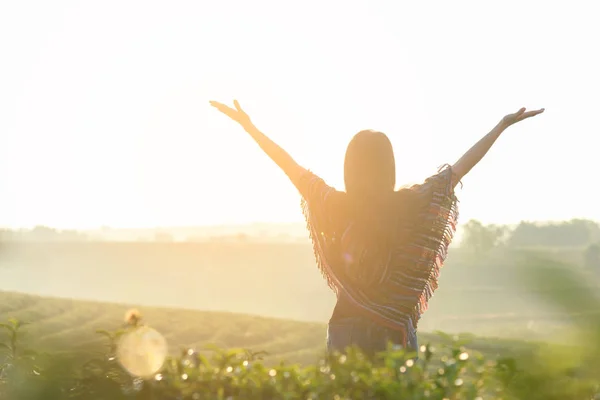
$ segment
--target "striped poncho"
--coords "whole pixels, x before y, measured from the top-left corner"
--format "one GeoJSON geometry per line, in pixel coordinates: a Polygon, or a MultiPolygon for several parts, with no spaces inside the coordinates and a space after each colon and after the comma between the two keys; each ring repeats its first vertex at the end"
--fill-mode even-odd
{"type": "Polygon", "coordinates": [[[403,226],[403,220],[397,220],[398,229],[408,233],[400,243],[374,249],[352,242],[349,251],[340,252],[340,248],[349,249],[347,244],[341,247],[333,244],[351,240],[354,224],[350,219],[335,230],[329,229],[331,215],[335,214],[337,202],[343,193],[335,190],[312,172],[305,173],[296,184],[302,195],[302,205],[313,246],[317,264],[338,299],[343,296],[356,312],[383,326],[402,332],[405,346],[408,326],[416,328],[419,320],[427,308],[429,300],[438,286],[438,278],[455,231],[458,214],[456,196],[454,192],[454,178],[451,167],[446,166],[419,185],[414,185],[410,189],[419,200],[419,204],[411,223],[403,226]],[[383,252],[376,257],[365,257],[366,252],[383,252]],[[369,265],[359,262],[366,258],[370,260],[369,265]]]}

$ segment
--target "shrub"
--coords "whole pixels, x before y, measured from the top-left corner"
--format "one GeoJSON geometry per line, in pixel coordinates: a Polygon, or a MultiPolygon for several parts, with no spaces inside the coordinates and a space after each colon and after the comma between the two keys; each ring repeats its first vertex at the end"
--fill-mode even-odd
{"type": "Polygon", "coordinates": [[[210,357],[189,349],[182,349],[181,354],[167,359],[160,372],[147,379],[130,376],[120,365],[115,357],[116,341],[121,332],[100,331],[108,340],[107,352],[89,360],[76,356],[38,354],[18,348],[22,324],[14,320],[3,326],[8,333],[8,343],[2,343],[5,359],[0,369],[0,398],[5,399],[194,399],[424,399],[482,399],[486,398],[519,399],[591,399],[596,389],[596,381],[579,375],[576,369],[565,371],[532,364],[525,369],[513,359],[485,360],[483,356],[464,347],[465,343],[452,339],[438,350],[429,345],[421,346],[418,359],[414,361],[414,355],[392,347],[385,353],[375,359],[369,359],[355,349],[350,349],[344,354],[325,355],[319,362],[307,367],[282,364],[273,368],[265,366],[260,359],[261,354],[245,350],[227,350],[214,348],[210,357]]]}

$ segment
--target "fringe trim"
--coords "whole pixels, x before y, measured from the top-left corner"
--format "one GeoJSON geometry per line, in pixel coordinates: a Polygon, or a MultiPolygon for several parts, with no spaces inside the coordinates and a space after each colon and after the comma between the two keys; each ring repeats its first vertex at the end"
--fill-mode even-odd
{"type": "Polygon", "coordinates": [[[322,254],[320,232],[315,228],[308,203],[303,197],[301,200],[301,208],[306,222],[306,226],[309,233],[309,237],[312,243],[313,251],[317,265],[322,275],[325,279],[329,287],[335,292],[337,297],[339,294],[339,288],[335,283],[331,276],[331,272],[327,262],[323,259],[322,254]]]}
{"type": "MultiPolygon", "coordinates": [[[[424,288],[414,309],[411,316],[415,330],[422,315],[428,308],[428,304],[438,286],[438,279],[440,275],[441,269],[447,256],[449,246],[453,239],[455,233],[459,215],[458,206],[458,200],[455,194],[453,193],[450,200],[449,214],[445,221],[442,235],[439,246],[436,252],[436,256],[429,266],[430,272],[424,288]]],[[[438,172],[442,172],[445,168],[450,169],[451,179],[453,179],[451,166],[447,164],[440,166],[438,172]]],[[[434,196],[439,195],[439,192],[434,192],[434,196]]],[[[444,192],[441,196],[448,196],[444,192]]],[[[458,181],[462,186],[462,182],[458,181]]]]}
{"type": "MultiPolygon", "coordinates": [[[[306,221],[306,225],[312,245],[317,266],[328,285],[336,295],[339,298],[341,292],[346,292],[342,284],[338,283],[333,272],[322,255],[324,254],[322,247],[322,243],[323,239],[321,234],[315,225],[314,217],[310,212],[310,208],[308,203],[303,197],[301,200],[301,208],[306,221]]],[[[402,341],[401,345],[405,348],[408,344],[408,322],[403,320],[402,322],[398,321],[391,321],[382,317],[376,312],[370,310],[361,305],[359,300],[354,299],[351,294],[347,294],[349,300],[355,304],[357,312],[367,318],[381,325],[397,331],[401,333],[402,341]]],[[[411,318],[408,314],[406,318],[411,318]]]]}

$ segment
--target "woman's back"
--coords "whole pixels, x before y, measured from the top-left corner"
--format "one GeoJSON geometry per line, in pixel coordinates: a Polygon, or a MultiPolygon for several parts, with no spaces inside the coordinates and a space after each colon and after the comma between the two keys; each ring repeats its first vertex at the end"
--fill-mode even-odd
{"type": "Polygon", "coordinates": [[[381,201],[370,208],[358,209],[348,194],[331,188],[320,178],[308,171],[296,184],[303,196],[303,207],[318,266],[339,299],[331,319],[338,322],[341,318],[356,317],[365,318],[384,327],[401,332],[403,338],[401,344],[406,345],[410,330],[414,330],[433,292],[437,287],[437,278],[454,231],[457,215],[452,168],[447,168],[418,185],[392,194],[387,201],[381,201]]]}

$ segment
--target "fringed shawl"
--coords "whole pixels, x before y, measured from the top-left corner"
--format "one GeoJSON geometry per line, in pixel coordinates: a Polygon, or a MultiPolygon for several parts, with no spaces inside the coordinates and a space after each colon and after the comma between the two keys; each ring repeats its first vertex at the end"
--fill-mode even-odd
{"type": "Polygon", "coordinates": [[[352,235],[353,221],[345,221],[341,229],[331,230],[331,219],[339,205],[337,200],[343,194],[328,186],[322,179],[310,172],[301,177],[297,185],[302,194],[302,207],[312,242],[318,267],[337,297],[345,297],[357,312],[383,326],[403,332],[406,341],[408,326],[416,327],[420,318],[427,308],[429,300],[438,286],[438,278],[455,231],[458,216],[457,199],[454,193],[453,174],[450,166],[443,166],[437,174],[425,180],[423,184],[415,185],[410,188],[421,204],[410,224],[397,219],[398,230],[408,232],[408,239],[379,249],[367,249],[359,243],[350,242],[359,251],[341,252],[339,248],[346,248],[352,235]],[[360,261],[366,251],[385,251],[376,258],[376,265],[363,265],[360,261]],[[335,245],[343,242],[344,246],[335,245]]]}

